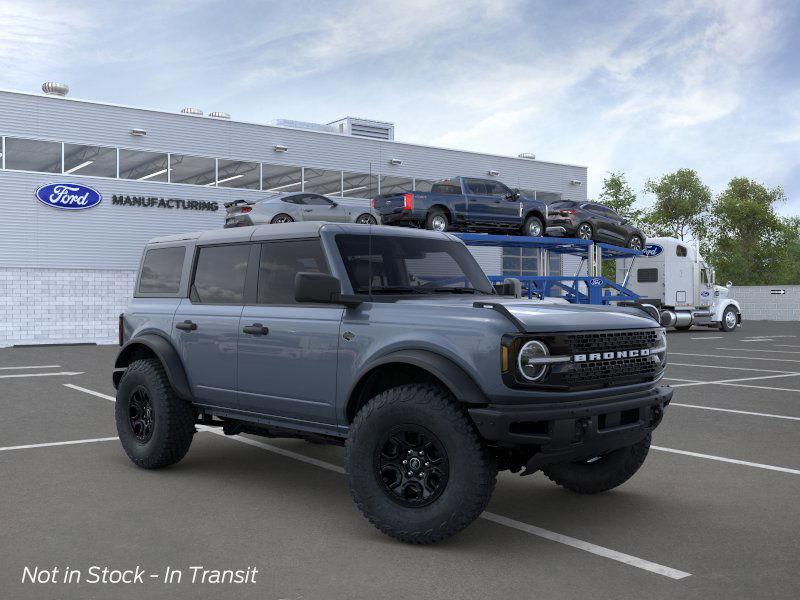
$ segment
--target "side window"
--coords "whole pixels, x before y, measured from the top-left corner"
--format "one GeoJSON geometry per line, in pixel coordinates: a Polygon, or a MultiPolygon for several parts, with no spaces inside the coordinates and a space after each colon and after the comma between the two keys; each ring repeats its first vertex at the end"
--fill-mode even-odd
{"type": "Polygon", "coordinates": [[[707,268],[702,268],[700,272],[701,279],[701,283],[705,284],[709,284],[711,282],[710,281],[707,268]]]}
{"type": "Polygon", "coordinates": [[[487,193],[491,195],[500,197],[504,197],[512,191],[503,184],[499,182],[494,182],[488,181],[484,183],[485,187],[486,185],[487,193]]]}
{"type": "Polygon", "coordinates": [[[679,257],[686,257],[688,254],[687,248],[685,246],[679,245],[676,248],[676,255],[679,257]]]}
{"type": "Polygon", "coordinates": [[[298,272],[330,273],[320,241],[319,239],[310,240],[267,242],[262,244],[261,248],[258,284],[258,304],[295,304],[294,291],[295,277],[298,272]]]}
{"type": "Polygon", "coordinates": [[[332,204],[330,200],[324,197],[319,195],[310,194],[304,197],[304,204],[311,205],[324,206],[328,206],[332,204]]]}
{"type": "Polygon", "coordinates": [[[250,244],[232,244],[220,246],[212,246],[200,248],[197,259],[191,295],[193,301],[205,304],[243,304],[244,286],[250,248],[250,244]]]}
{"type": "Polygon", "coordinates": [[[457,181],[444,180],[440,182],[435,183],[431,188],[431,192],[436,194],[461,195],[461,188],[457,181]]]}
{"type": "Polygon", "coordinates": [[[185,247],[178,247],[149,249],[146,252],[139,277],[138,292],[145,294],[176,294],[179,288],[185,253],[185,247]]]}
{"type": "Polygon", "coordinates": [[[465,182],[467,187],[467,191],[469,194],[484,195],[488,194],[487,188],[483,181],[479,180],[471,179],[467,179],[465,182]]]}
{"type": "Polygon", "coordinates": [[[283,202],[294,204],[305,204],[305,196],[301,195],[297,195],[293,196],[289,196],[282,198],[283,202]]]}
{"type": "Polygon", "coordinates": [[[637,282],[642,283],[654,283],[658,281],[658,268],[644,268],[642,269],[638,269],[637,274],[637,282]]]}

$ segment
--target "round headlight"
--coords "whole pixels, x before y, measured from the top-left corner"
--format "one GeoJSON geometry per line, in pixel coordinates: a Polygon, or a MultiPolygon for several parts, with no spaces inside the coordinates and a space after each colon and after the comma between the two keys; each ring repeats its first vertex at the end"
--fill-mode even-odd
{"type": "Polygon", "coordinates": [[[527,380],[533,382],[542,379],[546,372],[547,368],[547,364],[537,364],[536,359],[547,357],[549,353],[547,346],[538,340],[533,340],[524,344],[521,348],[518,354],[517,361],[519,373],[527,380]]]}

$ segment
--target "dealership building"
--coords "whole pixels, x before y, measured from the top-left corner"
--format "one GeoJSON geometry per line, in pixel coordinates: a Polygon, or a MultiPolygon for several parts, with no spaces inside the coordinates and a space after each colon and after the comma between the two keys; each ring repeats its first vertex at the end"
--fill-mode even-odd
{"type": "MultiPolygon", "coordinates": [[[[501,156],[397,142],[393,124],[350,117],[324,124],[280,120],[265,124],[238,121],[219,111],[205,115],[197,109],[167,112],[68,98],[66,86],[45,83],[43,95],[0,90],[0,247],[0,345],[116,341],[116,320],[132,293],[135,275],[144,242],[153,237],[224,226],[224,202],[259,199],[272,191],[308,191],[340,198],[342,202],[365,203],[381,192],[428,190],[434,180],[457,175],[494,178],[542,199],[586,200],[586,167],[538,161],[531,155],[501,156]],[[99,197],[78,210],[62,210],[37,199],[36,190],[79,185],[94,189],[99,197]]],[[[487,274],[529,274],[561,272],[557,257],[547,265],[518,249],[472,248],[487,274]]]]}

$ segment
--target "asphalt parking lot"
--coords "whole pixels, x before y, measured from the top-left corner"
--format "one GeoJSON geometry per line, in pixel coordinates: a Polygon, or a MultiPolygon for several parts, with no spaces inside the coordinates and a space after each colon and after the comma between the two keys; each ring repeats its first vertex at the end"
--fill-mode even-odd
{"type": "Polygon", "coordinates": [[[342,449],[298,441],[224,436],[204,431],[197,434],[187,458],[174,467],[159,471],[138,470],[127,458],[115,437],[111,365],[117,348],[108,346],[25,347],[0,350],[0,524],[0,598],[273,598],[277,599],[434,598],[798,598],[800,589],[800,323],[750,322],[730,335],[706,328],[669,334],[668,382],[677,391],[642,471],[620,488],[598,496],[576,496],[552,484],[541,474],[525,477],[502,473],[488,512],[460,535],[432,547],[405,546],[379,533],[356,511],[341,473],[342,449]],[[136,565],[156,575],[170,568],[184,571],[182,583],[165,584],[158,577],[140,584],[21,583],[25,567],[86,569],[93,565],[132,570],[136,565]],[[259,569],[255,584],[189,583],[190,565],[214,569],[259,569]]]}

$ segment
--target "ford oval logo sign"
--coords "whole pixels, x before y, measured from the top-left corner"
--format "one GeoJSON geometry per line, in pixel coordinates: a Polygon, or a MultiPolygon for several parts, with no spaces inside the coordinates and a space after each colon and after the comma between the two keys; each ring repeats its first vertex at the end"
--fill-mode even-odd
{"type": "Polygon", "coordinates": [[[600,278],[593,278],[588,281],[590,286],[598,287],[603,285],[603,280],[600,278]]]}
{"type": "Polygon", "coordinates": [[[92,188],[79,184],[69,183],[57,183],[40,186],[35,192],[35,197],[44,204],[53,207],[64,210],[79,210],[94,207],[102,201],[102,195],[97,191],[92,188]]]}
{"type": "Polygon", "coordinates": [[[700,295],[702,296],[700,297],[706,297],[710,296],[710,292],[708,291],[702,291],[700,295]]]}
{"type": "Polygon", "coordinates": [[[657,244],[647,244],[642,252],[642,256],[653,257],[657,256],[663,252],[663,247],[657,244]]]}

